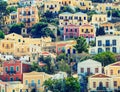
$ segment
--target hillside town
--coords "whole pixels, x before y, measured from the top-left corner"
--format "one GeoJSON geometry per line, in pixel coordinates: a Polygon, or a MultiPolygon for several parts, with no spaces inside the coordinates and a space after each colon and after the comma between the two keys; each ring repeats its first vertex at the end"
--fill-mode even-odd
{"type": "Polygon", "coordinates": [[[120,0],[0,0],[0,92],[120,92],[120,37],[120,0]]]}

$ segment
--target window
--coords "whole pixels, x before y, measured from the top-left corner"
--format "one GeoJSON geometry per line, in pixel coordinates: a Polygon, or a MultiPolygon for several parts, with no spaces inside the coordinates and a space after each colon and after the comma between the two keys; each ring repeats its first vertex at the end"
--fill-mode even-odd
{"type": "Polygon", "coordinates": [[[113,75],[113,70],[110,70],[110,75],[113,75]]]}
{"type": "Polygon", "coordinates": [[[68,29],[66,29],[66,32],[68,32],[68,29]]]}
{"type": "Polygon", "coordinates": [[[109,85],[109,82],[106,82],[106,86],[108,89],[109,85]]]}
{"type": "Polygon", "coordinates": [[[5,71],[7,72],[8,71],[8,67],[5,67],[5,71]]]}
{"type": "Polygon", "coordinates": [[[91,32],[93,32],[93,29],[91,29],[91,32]]]}
{"type": "Polygon", "coordinates": [[[118,74],[120,74],[120,70],[118,70],[118,74]]]}
{"type": "Polygon", "coordinates": [[[90,68],[87,68],[87,73],[90,73],[90,68]]]}
{"type": "Polygon", "coordinates": [[[98,40],[98,46],[102,46],[102,41],[100,40],[98,40]]]}
{"type": "Polygon", "coordinates": [[[106,46],[110,46],[110,40],[106,40],[106,46]]]}
{"type": "Polygon", "coordinates": [[[69,30],[72,32],[72,29],[69,30]]]}
{"type": "Polygon", "coordinates": [[[38,84],[40,84],[40,80],[38,80],[38,84]]]}
{"type": "Polygon", "coordinates": [[[84,73],[84,68],[81,68],[81,73],[84,73]]]}
{"type": "Polygon", "coordinates": [[[5,92],[3,88],[2,91],[3,92],[5,92]]]}
{"type": "Polygon", "coordinates": [[[19,67],[17,65],[16,70],[17,71],[19,71],[19,67]]]}
{"type": "Polygon", "coordinates": [[[116,45],[116,40],[112,40],[112,45],[116,45]]]}
{"type": "Polygon", "coordinates": [[[16,81],[19,81],[19,79],[20,78],[16,77],[16,81]]]}
{"type": "Polygon", "coordinates": [[[11,77],[10,80],[11,81],[15,80],[11,77]]]}
{"type": "Polygon", "coordinates": [[[98,48],[98,53],[101,53],[102,52],[102,48],[98,48]]]}
{"type": "Polygon", "coordinates": [[[77,32],[77,29],[75,29],[75,32],[77,32]]]}
{"type": "Polygon", "coordinates": [[[93,82],[93,88],[96,88],[96,82],[93,82]]]}
{"type": "Polygon", "coordinates": [[[118,86],[117,85],[117,81],[114,81],[114,87],[118,86]]]}
{"type": "Polygon", "coordinates": [[[15,92],[15,90],[12,90],[12,92],[15,92]]]}
{"type": "Polygon", "coordinates": [[[28,85],[28,80],[25,80],[25,85],[28,85]]]}
{"type": "Polygon", "coordinates": [[[10,66],[10,71],[14,71],[14,67],[12,66],[10,66]]]}
{"type": "Polygon", "coordinates": [[[19,40],[18,38],[18,42],[21,42],[20,38],[19,40]]]}
{"type": "Polygon", "coordinates": [[[116,52],[116,47],[113,47],[112,50],[112,52],[116,53],[117,51],[116,52]]]}
{"type": "Polygon", "coordinates": [[[86,20],[86,17],[84,17],[84,20],[86,20]]]}
{"type": "Polygon", "coordinates": [[[95,68],[95,73],[98,73],[98,68],[95,68]]]}
{"type": "Polygon", "coordinates": [[[110,48],[106,48],[106,51],[110,51],[110,48]]]}
{"type": "Polygon", "coordinates": [[[82,32],[84,32],[84,29],[82,29],[82,32]]]}

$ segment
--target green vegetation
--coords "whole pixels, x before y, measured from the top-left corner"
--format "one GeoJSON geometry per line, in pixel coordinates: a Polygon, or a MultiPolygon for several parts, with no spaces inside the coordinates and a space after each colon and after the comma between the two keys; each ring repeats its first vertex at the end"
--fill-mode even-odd
{"type": "Polygon", "coordinates": [[[93,59],[102,63],[103,66],[105,66],[109,64],[114,63],[116,61],[116,57],[114,53],[110,52],[103,52],[101,53],[100,53],[94,56],[93,59]]]}
{"type": "Polygon", "coordinates": [[[113,8],[112,13],[113,18],[114,17],[118,17],[119,19],[120,15],[120,10],[114,10],[113,8]]]}
{"type": "Polygon", "coordinates": [[[2,30],[0,30],[0,39],[4,39],[5,36],[2,30]]]}
{"type": "Polygon", "coordinates": [[[77,44],[74,46],[78,53],[87,52],[88,52],[88,45],[85,38],[83,37],[78,37],[76,40],[77,44]]]}
{"type": "Polygon", "coordinates": [[[59,14],[64,12],[68,12],[73,13],[76,12],[68,6],[65,6],[61,7],[61,8],[59,12],[59,14]]]}
{"type": "Polygon", "coordinates": [[[8,6],[7,11],[10,13],[14,11],[17,11],[17,8],[12,6],[13,7],[9,7],[8,6]]]}
{"type": "Polygon", "coordinates": [[[33,37],[39,38],[40,37],[45,37],[49,36],[53,38],[55,38],[55,36],[53,32],[54,31],[52,31],[48,28],[48,24],[44,22],[40,22],[36,24],[32,27],[32,28],[31,32],[33,37]]]}
{"type": "Polygon", "coordinates": [[[44,85],[46,89],[51,91],[54,92],[80,92],[80,86],[79,82],[77,78],[69,77],[65,78],[67,79],[49,79],[45,81],[43,85],[44,85]]]}
{"type": "Polygon", "coordinates": [[[26,26],[22,23],[18,24],[13,24],[10,28],[9,34],[10,33],[14,33],[21,34],[21,29],[26,26]]]}

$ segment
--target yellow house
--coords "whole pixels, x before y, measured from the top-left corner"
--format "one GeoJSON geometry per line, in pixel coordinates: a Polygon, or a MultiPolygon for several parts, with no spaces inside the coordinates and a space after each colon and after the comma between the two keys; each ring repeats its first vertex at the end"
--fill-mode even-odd
{"type": "Polygon", "coordinates": [[[6,35],[5,38],[6,39],[0,40],[0,53],[5,54],[12,54],[17,56],[30,55],[34,53],[39,53],[41,52],[41,48],[45,46],[46,43],[51,42],[51,38],[50,37],[40,38],[32,38],[28,37],[30,38],[25,38],[20,35],[13,33],[12,34],[6,35]]]}
{"type": "Polygon", "coordinates": [[[0,81],[0,92],[18,92],[22,91],[23,85],[22,83],[18,81],[10,82],[6,82],[0,81]]]}
{"type": "Polygon", "coordinates": [[[120,10],[120,3],[119,5],[120,0],[118,3],[113,3],[113,7],[112,8],[116,10],[120,10]]]}
{"type": "Polygon", "coordinates": [[[80,8],[80,10],[91,10],[92,8],[92,1],[90,0],[76,0],[75,2],[74,0],[74,5],[80,8]]]}
{"type": "Polygon", "coordinates": [[[113,86],[113,82],[112,78],[104,74],[96,74],[91,76],[90,76],[88,80],[88,92],[95,91],[96,92],[100,92],[98,91],[102,92],[106,90],[103,89],[106,89],[108,91],[113,92],[114,87],[113,86]],[[101,90],[100,91],[100,89],[101,89],[101,90]]]}
{"type": "Polygon", "coordinates": [[[116,62],[105,67],[104,70],[105,70],[105,74],[113,78],[114,89],[118,89],[120,86],[120,61],[119,61],[117,62],[116,62]]]}
{"type": "Polygon", "coordinates": [[[75,25],[80,25],[88,23],[87,18],[87,14],[80,12],[74,13],[74,14],[67,12],[63,12],[65,13],[61,13],[59,16],[59,26],[62,27],[66,25],[74,24],[75,25]]]}
{"type": "Polygon", "coordinates": [[[8,6],[9,7],[13,7],[11,6],[16,7],[17,7],[19,2],[19,0],[7,0],[8,6]]]}
{"type": "Polygon", "coordinates": [[[10,24],[10,18],[8,14],[7,16],[5,16],[3,17],[4,21],[4,23],[2,24],[6,25],[10,24]]]}
{"type": "Polygon", "coordinates": [[[92,18],[91,23],[92,24],[96,26],[98,26],[103,23],[106,23],[108,21],[107,18],[107,14],[93,14],[92,18]]]}
{"type": "Polygon", "coordinates": [[[60,6],[59,2],[55,1],[47,1],[49,2],[45,2],[44,7],[44,12],[49,11],[53,13],[57,13],[56,14],[60,11],[60,6]]]}
{"type": "Polygon", "coordinates": [[[26,89],[31,90],[33,89],[37,91],[43,92],[44,88],[43,85],[44,81],[52,77],[52,76],[43,72],[36,72],[35,71],[28,73],[24,73],[23,76],[23,82],[24,88],[22,89],[26,89]]]}
{"type": "Polygon", "coordinates": [[[116,35],[120,36],[120,31],[116,31],[115,30],[114,35],[116,35]]]}
{"type": "Polygon", "coordinates": [[[111,3],[99,3],[96,8],[96,11],[102,13],[107,13],[107,11],[111,10],[113,6],[112,5],[111,3]]]}

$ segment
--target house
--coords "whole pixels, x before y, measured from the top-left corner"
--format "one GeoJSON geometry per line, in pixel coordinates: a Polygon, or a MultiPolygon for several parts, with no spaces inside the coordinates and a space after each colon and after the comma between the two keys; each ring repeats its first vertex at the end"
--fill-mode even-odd
{"type": "Polygon", "coordinates": [[[67,78],[67,73],[65,72],[60,72],[62,71],[58,72],[57,74],[53,75],[52,79],[54,80],[55,79],[63,79],[67,78]]]}
{"type": "Polygon", "coordinates": [[[28,55],[30,56],[32,54],[37,54],[41,52],[41,48],[45,46],[47,44],[45,43],[51,42],[51,38],[50,37],[38,38],[23,37],[23,36],[13,33],[11,34],[5,35],[5,38],[1,40],[0,41],[0,53],[5,54],[11,54],[19,57],[21,56],[28,55]]]}
{"type": "Polygon", "coordinates": [[[59,25],[60,27],[64,27],[64,26],[73,24],[74,25],[80,25],[88,23],[87,16],[87,14],[86,13],[78,12],[73,14],[68,12],[64,12],[64,13],[59,14],[59,25]]]}
{"type": "Polygon", "coordinates": [[[53,76],[48,74],[47,74],[43,72],[38,72],[32,71],[34,72],[27,73],[23,73],[23,82],[24,88],[23,89],[27,91],[28,90],[34,90],[34,92],[39,91],[43,92],[44,88],[43,84],[45,80],[47,80],[53,76]]]}
{"type": "Polygon", "coordinates": [[[107,22],[100,25],[100,26],[104,28],[105,35],[106,34],[114,34],[115,30],[114,24],[109,22],[107,22]]]}
{"type": "Polygon", "coordinates": [[[14,92],[18,91],[21,92],[23,87],[23,84],[22,83],[18,81],[10,82],[4,82],[0,80],[0,92],[14,92]]]}
{"type": "Polygon", "coordinates": [[[68,39],[73,38],[79,37],[79,33],[80,35],[79,30],[80,26],[75,25],[71,24],[72,25],[68,25],[64,26],[64,30],[63,34],[64,36],[64,40],[68,39]]]}
{"type": "Polygon", "coordinates": [[[102,73],[102,64],[100,62],[90,59],[86,60],[85,60],[81,62],[78,62],[77,68],[77,72],[79,76],[82,74],[86,74],[84,75],[89,74],[87,75],[91,74],[102,73]]]}
{"type": "Polygon", "coordinates": [[[120,38],[119,36],[109,35],[105,35],[103,36],[97,36],[95,42],[96,42],[96,46],[94,47],[90,47],[89,49],[89,53],[92,54],[97,54],[103,52],[110,51],[114,53],[120,53],[120,48],[119,50],[120,46],[119,44],[120,38]]]}
{"type": "Polygon", "coordinates": [[[107,16],[107,14],[93,14],[92,17],[91,24],[95,26],[97,28],[99,28],[100,24],[105,23],[108,21],[107,16]]]}
{"type": "Polygon", "coordinates": [[[81,36],[85,38],[87,43],[88,43],[95,40],[96,34],[96,28],[92,25],[88,24],[84,24],[80,26],[79,31],[79,36],[81,36]]]}
{"type": "Polygon", "coordinates": [[[112,10],[113,5],[111,4],[113,3],[98,3],[97,7],[96,8],[96,12],[101,13],[108,13],[106,12],[112,10]]]}
{"type": "Polygon", "coordinates": [[[30,72],[31,68],[30,70],[30,63],[26,62],[23,62],[19,60],[12,60],[8,61],[4,61],[3,63],[3,67],[4,67],[3,73],[0,77],[1,80],[4,81],[22,81],[23,79],[23,73],[28,72],[30,72]]]}
{"type": "Polygon", "coordinates": [[[107,91],[112,92],[113,92],[114,89],[113,82],[112,78],[104,74],[97,74],[90,76],[88,79],[88,89],[89,91],[87,92],[93,92],[93,91],[97,92],[101,91],[102,92],[109,92],[107,91]]]}
{"type": "Polygon", "coordinates": [[[7,0],[8,7],[17,7],[19,2],[19,0],[7,0]]]}
{"type": "Polygon", "coordinates": [[[76,52],[73,46],[77,43],[75,42],[77,41],[71,40],[67,41],[64,41],[56,42],[56,53],[59,54],[63,52],[65,52],[67,54],[75,54],[76,52]]]}
{"type": "Polygon", "coordinates": [[[14,11],[12,13],[11,11],[9,18],[10,16],[10,24],[13,25],[11,24],[16,24],[17,22],[17,13],[18,12],[14,11]]]}
{"type": "Polygon", "coordinates": [[[79,7],[80,10],[89,11],[87,10],[92,10],[92,1],[88,0],[74,0],[75,2],[74,1],[75,5],[75,6],[79,7]]]}
{"type": "Polygon", "coordinates": [[[120,92],[120,61],[113,63],[106,66],[105,65],[104,71],[105,69],[105,74],[108,76],[112,77],[113,81],[114,90],[119,90],[120,92]]]}
{"type": "Polygon", "coordinates": [[[19,0],[19,5],[25,7],[23,6],[28,6],[35,5],[35,0],[19,0]]]}
{"type": "Polygon", "coordinates": [[[55,1],[47,1],[49,2],[45,2],[44,5],[44,12],[49,11],[55,14],[59,14],[58,13],[60,10],[60,6],[59,2],[55,1]]]}
{"type": "Polygon", "coordinates": [[[39,22],[38,10],[36,6],[25,6],[27,7],[23,7],[17,8],[17,23],[21,23],[21,22],[25,23],[25,27],[28,28],[32,27],[33,25],[39,22]]]}

